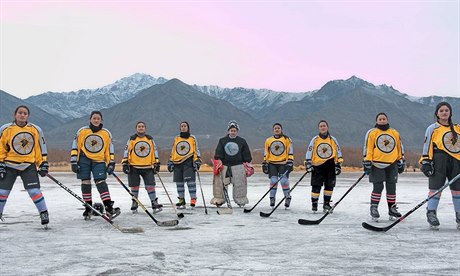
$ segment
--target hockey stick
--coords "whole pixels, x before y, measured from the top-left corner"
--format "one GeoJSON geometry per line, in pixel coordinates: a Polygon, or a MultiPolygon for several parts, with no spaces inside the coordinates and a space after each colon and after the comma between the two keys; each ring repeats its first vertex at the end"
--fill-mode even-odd
{"type": "Polygon", "coordinates": [[[114,172],[112,174],[116,179],[131,196],[133,200],[135,200],[138,204],[148,215],[158,226],[175,226],[180,222],[177,220],[163,221],[159,221],[153,217],[153,216],[141,202],[133,195],[129,189],[114,172]]]}
{"type": "Polygon", "coordinates": [[[452,180],[446,182],[444,185],[431,195],[421,202],[416,206],[405,214],[389,225],[384,227],[377,227],[369,224],[365,222],[362,223],[362,226],[367,229],[373,231],[385,232],[389,230],[419,208],[426,203],[432,198],[439,194],[440,193],[446,188],[459,179],[460,179],[460,174],[456,175],[452,180]]]}
{"type": "Polygon", "coordinates": [[[359,177],[359,179],[352,185],[349,188],[341,198],[328,210],[327,211],[320,219],[316,220],[299,219],[298,222],[299,224],[304,225],[315,225],[319,224],[330,214],[331,214],[336,207],[360,181],[367,174],[363,173],[363,175],[359,177]]]}
{"type": "Polygon", "coordinates": [[[178,218],[183,218],[184,216],[184,214],[182,213],[178,213],[176,207],[171,198],[161,178],[159,175],[159,173],[156,174],[161,183],[168,198],[178,218]]]}
{"type": "Polygon", "coordinates": [[[103,214],[98,210],[91,205],[86,202],[79,196],[63,184],[48,173],[47,176],[54,182],[73,196],[82,203],[86,207],[87,207],[91,208],[93,212],[97,214],[110,224],[116,229],[123,233],[140,233],[144,232],[143,228],[139,227],[129,228],[122,228],[113,222],[107,215],[103,214]]]}
{"type": "Polygon", "coordinates": [[[232,214],[233,212],[233,211],[230,200],[227,189],[224,183],[224,178],[221,170],[220,175],[222,182],[223,188],[223,192],[224,198],[227,204],[227,206],[228,208],[220,210],[217,211],[217,212],[219,215],[224,214],[232,214]]]}
{"type": "Polygon", "coordinates": [[[204,206],[205,210],[205,214],[207,215],[208,213],[206,205],[203,191],[201,182],[200,177],[198,170],[196,172],[198,179],[201,192],[204,206]]]}
{"type": "Polygon", "coordinates": [[[268,217],[282,204],[285,200],[295,188],[309,172],[307,170],[302,176],[289,191],[288,194],[289,195],[284,196],[282,200],[268,213],[260,212],[260,216],[263,217],[268,217]]]}
{"type": "Polygon", "coordinates": [[[249,209],[244,209],[244,213],[248,213],[252,211],[265,197],[266,196],[270,193],[270,191],[274,189],[282,178],[285,177],[288,172],[288,170],[286,170],[286,172],[282,174],[279,178],[274,184],[270,186],[269,190],[265,193],[255,205],[253,205],[253,207],[249,209]]]}

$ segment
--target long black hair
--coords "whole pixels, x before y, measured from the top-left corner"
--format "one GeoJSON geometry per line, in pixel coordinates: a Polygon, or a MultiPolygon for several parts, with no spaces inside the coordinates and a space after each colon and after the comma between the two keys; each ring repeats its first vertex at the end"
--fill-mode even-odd
{"type": "Polygon", "coordinates": [[[437,113],[442,106],[445,106],[449,108],[450,114],[448,120],[449,126],[451,130],[452,134],[452,144],[456,144],[456,143],[458,140],[458,135],[455,131],[454,126],[452,120],[452,108],[450,104],[446,102],[441,102],[437,104],[435,111],[434,116],[439,123],[439,118],[437,115],[437,113]]]}

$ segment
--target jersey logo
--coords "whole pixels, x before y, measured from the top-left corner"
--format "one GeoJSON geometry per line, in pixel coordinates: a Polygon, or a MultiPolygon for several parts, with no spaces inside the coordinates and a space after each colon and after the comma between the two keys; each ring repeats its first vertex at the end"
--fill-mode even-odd
{"type": "Polygon", "coordinates": [[[183,156],[187,155],[190,151],[191,148],[189,143],[186,141],[180,141],[176,146],[176,151],[178,155],[183,156]]]}
{"type": "Polygon", "coordinates": [[[393,137],[387,134],[381,134],[377,139],[377,148],[381,151],[385,153],[389,153],[393,151],[395,147],[395,141],[393,137]]]}
{"type": "Polygon", "coordinates": [[[331,145],[330,145],[326,143],[320,143],[317,147],[316,152],[319,157],[323,159],[329,159],[332,155],[333,154],[331,145]]]}
{"type": "Polygon", "coordinates": [[[97,153],[101,151],[103,149],[104,145],[103,139],[100,136],[93,134],[89,135],[85,138],[85,140],[84,145],[86,150],[91,153],[97,153]]]}
{"type": "Polygon", "coordinates": [[[444,147],[450,152],[456,154],[460,152],[460,143],[457,139],[457,141],[454,145],[452,142],[453,137],[451,131],[444,133],[442,140],[444,147]]]}
{"type": "Polygon", "coordinates": [[[270,145],[269,147],[270,151],[273,155],[278,156],[282,155],[285,151],[285,146],[282,142],[278,141],[273,141],[270,145]]]}
{"type": "Polygon", "coordinates": [[[141,157],[145,157],[149,155],[151,150],[150,146],[147,142],[143,141],[138,141],[134,146],[134,151],[137,156],[143,158],[141,157]]]}
{"type": "Polygon", "coordinates": [[[19,154],[22,155],[27,155],[31,153],[34,147],[34,139],[32,135],[30,133],[26,132],[20,132],[14,136],[12,142],[14,151],[19,154]]]}
{"type": "Polygon", "coordinates": [[[233,142],[229,142],[225,144],[224,149],[227,155],[231,156],[235,156],[239,151],[239,147],[237,143],[233,142]]]}

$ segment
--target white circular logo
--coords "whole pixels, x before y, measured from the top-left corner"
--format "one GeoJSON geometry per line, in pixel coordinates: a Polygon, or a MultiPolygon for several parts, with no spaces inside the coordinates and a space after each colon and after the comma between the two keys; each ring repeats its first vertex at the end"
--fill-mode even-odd
{"type": "Polygon", "coordinates": [[[332,148],[329,144],[325,143],[320,143],[317,147],[316,152],[319,157],[323,159],[329,159],[332,155],[332,148]]]}
{"type": "Polygon", "coordinates": [[[176,151],[180,156],[184,156],[188,154],[190,151],[190,144],[186,141],[180,141],[176,146],[176,151]]]}
{"type": "Polygon", "coordinates": [[[34,147],[34,139],[32,135],[30,133],[26,132],[20,132],[13,137],[13,146],[12,146],[15,152],[21,155],[26,155],[31,153],[34,147]]]}
{"type": "Polygon", "coordinates": [[[225,144],[224,149],[227,155],[231,156],[235,156],[239,151],[239,147],[237,143],[233,142],[229,142],[225,144]]]}
{"type": "Polygon", "coordinates": [[[87,136],[84,143],[85,149],[92,153],[96,153],[101,151],[104,146],[104,144],[103,139],[99,136],[94,134],[90,134],[92,135],[87,136]]]}
{"type": "Polygon", "coordinates": [[[135,144],[134,149],[135,154],[139,157],[145,157],[149,155],[150,153],[150,146],[147,142],[143,141],[140,141],[135,144]]]}
{"type": "Polygon", "coordinates": [[[278,156],[282,155],[284,152],[285,151],[285,147],[283,143],[279,141],[274,141],[270,144],[269,149],[270,151],[273,155],[278,156]]]}
{"type": "Polygon", "coordinates": [[[387,134],[381,134],[377,139],[377,145],[378,149],[385,153],[389,153],[393,151],[395,147],[395,141],[393,137],[387,134]]]}
{"type": "Polygon", "coordinates": [[[452,142],[453,137],[451,131],[444,133],[442,140],[444,147],[450,152],[455,154],[460,152],[460,142],[458,139],[457,141],[454,145],[452,142]]]}

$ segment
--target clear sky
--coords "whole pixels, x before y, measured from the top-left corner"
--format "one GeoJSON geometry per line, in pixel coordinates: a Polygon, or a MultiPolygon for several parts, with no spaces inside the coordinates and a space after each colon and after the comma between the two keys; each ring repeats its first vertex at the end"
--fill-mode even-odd
{"type": "Polygon", "coordinates": [[[377,85],[387,84],[404,93],[415,96],[444,95],[460,97],[460,0],[448,1],[223,1],[42,1],[1,0],[0,89],[21,98],[47,91],[60,92],[100,87],[137,72],[149,74],[155,77],[178,78],[189,84],[216,85],[227,87],[267,88],[279,91],[300,92],[318,89],[329,80],[346,79],[354,75],[377,85]]]}

